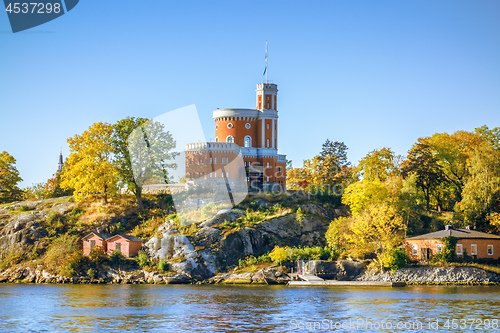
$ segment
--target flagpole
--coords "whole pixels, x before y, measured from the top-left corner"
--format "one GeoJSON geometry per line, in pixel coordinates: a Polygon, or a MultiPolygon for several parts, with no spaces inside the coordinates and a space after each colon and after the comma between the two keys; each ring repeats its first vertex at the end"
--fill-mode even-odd
{"type": "Polygon", "coordinates": [[[268,82],[268,43],[266,39],[266,85],[268,82]]]}

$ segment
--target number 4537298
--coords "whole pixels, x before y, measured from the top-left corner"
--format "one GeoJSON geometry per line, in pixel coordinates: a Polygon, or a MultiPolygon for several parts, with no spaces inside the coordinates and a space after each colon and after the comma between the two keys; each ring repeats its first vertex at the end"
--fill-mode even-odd
{"type": "Polygon", "coordinates": [[[61,9],[61,4],[57,3],[51,4],[53,3],[9,3],[6,9],[7,12],[17,14],[22,13],[20,14],[25,14],[29,13],[34,14],[41,14],[60,13],[61,9]]]}

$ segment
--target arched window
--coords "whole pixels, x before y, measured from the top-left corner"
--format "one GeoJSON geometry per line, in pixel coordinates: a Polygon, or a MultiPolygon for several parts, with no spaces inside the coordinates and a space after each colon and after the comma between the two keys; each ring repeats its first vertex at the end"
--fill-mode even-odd
{"type": "Polygon", "coordinates": [[[244,147],[252,147],[252,140],[251,136],[246,136],[244,140],[244,147]]]}
{"type": "Polygon", "coordinates": [[[215,137],[215,142],[219,142],[219,138],[217,137],[215,137]]]}
{"type": "Polygon", "coordinates": [[[234,143],[234,137],[230,135],[228,137],[227,135],[226,142],[230,143],[234,143]]]}

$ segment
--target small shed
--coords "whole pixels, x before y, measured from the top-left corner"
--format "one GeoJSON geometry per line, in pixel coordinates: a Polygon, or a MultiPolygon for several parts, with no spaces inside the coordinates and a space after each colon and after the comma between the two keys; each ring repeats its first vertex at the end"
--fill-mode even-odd
{"type": "Polygon", "coordinates": [[[125,235],[116,235],[111,237],[106,240],[107,244],[107,252],[110,256],[113,252],[117,250],[121,252],[125,257],[132,257],[137,255],[142,246],[142,240],[137,238],[133,236],[125,235]]]}
{"type": "Polygon", "coordinates": [[[82,238],[83,248],[83,254],[85,255],[89,255],[92,249],[96,248],[97,247],[101,247],[106,253],[107,249],[107,244],[106,240],[112,235],[106,233],[92,232],[82,238]]]}

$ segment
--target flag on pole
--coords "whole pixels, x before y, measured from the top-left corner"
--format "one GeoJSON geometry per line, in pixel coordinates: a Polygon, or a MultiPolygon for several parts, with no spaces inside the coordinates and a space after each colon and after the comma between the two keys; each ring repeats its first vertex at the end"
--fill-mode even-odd
{"type": "Polygon", "coordinates": [[[268,50],[267,39],[266,41],[266,49],[265,60],[266,64],[265,69],[263,73],[263,75],[266,75],[266,81],[267,83],[267,77],[266,72],[267,74],[268,64],[268,50]]]}

